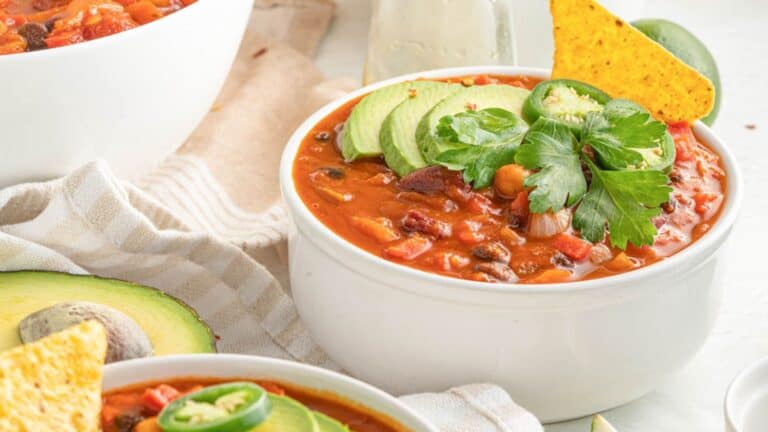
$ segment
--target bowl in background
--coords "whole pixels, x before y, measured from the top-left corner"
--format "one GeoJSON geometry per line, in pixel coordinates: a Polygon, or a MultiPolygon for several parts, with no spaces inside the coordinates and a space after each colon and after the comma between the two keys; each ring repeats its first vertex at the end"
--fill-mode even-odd
{"type": "Polygon", "coordinates": [[[323,369],[290,361],[246,355],[224,354],[191,354],[143,358],[108,364],[104,368],[103,390],[106,391],[144,382],[188,377],[272,380],[302,388],[331,393],[346,400],[360,404],[378,413],[384,414],[414,432],[438,432],[435,428],[397,399],[369,385],[340,374],[323,369]]]}
{"type": "Polygon", "coordinates": [[[503,386],[517,402],[546,422],[576,418],[629,402],[647,393],[689,361],[703,343],[717,316],[724,286],[721,248],[730,234],[741,201],[742,187],[740,172],[730,151],[708,127],[697,121],[693,131],[720,154],[728,176],[727,197],[720,218],[706,235],[674,256],[636,271],[600,279],[543,285],[492,284],[439,276],[393,263],[369,253],[344,240],[315,218],[297,194],[292,174],[294,158],[305,135],[325,116],[357,97],[387,85],[407,80],[484,74],[550,77],[547,69],[495,66],[442,69],[399,77],[362,88],[321,108],[298,128],[283,153],[280,176],[282,192],[293,222],[289,235],[290,276],[292,291],[300,315],[315,341],[339,364],[353,375],[396,394],[443,390],[452,386],[476,382],[491,382],[503,386]]]}
{"type": "Polygon", "coordinates": [[[768,357],[753,364],[737,375],[727,391],[725,403],[726,432],[763,432],[768,430],[768,357]]]}
{"type": "Polygon", "coordinates": [[[226,77],[240,43],[254,0],[230,0],[224,3],[214,0],[201,0],[168,16],[131,30],[94,40],[65,47],[0,56],[0,92],[4,101],[0,106],[0,127],[3,137],[0,141],[0,187],[27,181],[44,180],[63,175],[96,158],[104,158],[119,177],[134,178],[144,173],[183,143],[210,108],[226,77]]]}

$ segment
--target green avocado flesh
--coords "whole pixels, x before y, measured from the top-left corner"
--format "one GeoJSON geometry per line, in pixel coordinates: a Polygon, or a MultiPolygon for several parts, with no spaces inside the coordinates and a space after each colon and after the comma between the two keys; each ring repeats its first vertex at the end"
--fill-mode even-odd
{"type": "Polygon", "coordinates": [[[319,432],[349,432],[349,428],[338,421],[318,412],[313,412],[314,415],[319,427],[319,432]]]}
{"type": "Polygon", "coordinates": [[[394,108],[409,97],[409,93],[415,91],[417,95],[421,89],[432,87],[436,83],[429,81],[414,81],[396,84],[379,89],[364,97],[353,109],[343,128],[341,140],[342,153],[347,162],[363,157],[381,156],[382,152],[379,140],[381,127],[385,119],[394,108]]]}
{"type": "Polygon", "coordinates": [[[722,92],[718,67],[713,56],[707,48],[698,38],[683,27],[673,22],[661,19],[643,19],[632,22],[632,25],[648,37],[662,46],[682,61],[708,78],[713,84],[715,88],[715,103],[711,112],[701,120],[708,125],[712,125],[717,117],[722,98],[722,92]]]}
{"type": "Polygon", "coordinates": [[[271,394],[270,393],[269,398],[272,405],[272,410],[267,420],[251,430],[251,432],[286,432],[291,431],[314,432],[319,432],[324,431],[319,426],[313,412],[298,402],[290,398],[271,394]]]}
{"type": "MultiPolygon", "coordinates": [[[[496,84],[489,85],[466,87],[439,102],[427,113],[420,119],[416,132],[416,139],[422,155],[428,164],[437,164],[435,157],[442,152],[441,144],[435,138],[435,129],[440,119],[445,116],[467,111],[470,107],[473,110],[480,110],[488,108],[501,108],[520,116],[523,104],[530,93],[528,90],[508,85],[496,84]]],[[[443,164],[450,169],[458,169],[461,167],[454,167],[443,164]]]]}
{"type": "Polygon", "coordinates": [[[415,170],[426,166],[426,162],[423,158],[416,141],[416,129],[421,118],[440,101],[462,89],[461,85],[437,82],[432,82],[419,89],[415,94],[403,101],[392,110],[381,125],[380,142],[384,157],[387,165],[401,177],[415,170]]]}
{"type": "Polygon", "coordinates": [[[134,320],[150,339],[155,356],[182,353],[204,353],[215,352],[215,340],[211,331],[190,307],[156,289],[117,280],[52,272],[20,271],[16,272],[0,272],[0,351],[22,344],[19,335],[19,323],[30,314],[62,302],[87,302],[105,305],[121,312],[134,320]]]}

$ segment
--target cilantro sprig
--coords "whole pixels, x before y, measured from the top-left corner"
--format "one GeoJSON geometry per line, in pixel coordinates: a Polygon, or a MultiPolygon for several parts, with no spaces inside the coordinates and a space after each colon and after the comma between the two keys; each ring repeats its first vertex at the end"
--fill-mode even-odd
{"type": "Polygon", "coordinates": [[[660,205],[668,200],[672,190],[668,185],[669,179],[661,170],[648,168],[642,149],[658,149],[666,137],[666,126],[650,117],[647,111],[630,102],[617,100],[614,105],[609,104],[603,113],[589,115],[578,140],[568,126],[555,120],[541,118],[533,124],[524,138],[515,157],[515,162],[537,172],[526,179],[526,186],[534,188],[529,196],[531,212],[557,211],[567,206],[577,205],[572,224],[584,238],[593,242],[603,241],[607,227],[610,233],[610,242],[614,246],[624,250],[629,242],[639,246],[652,244],[657,231],[651,219],[660,214],[660,205]],[[588,185],[585,172],[589,172],[591,179],[588,185]]]}
{"type": "Polygon", "coordinates": [[[476,188],[482,188],[490,185],[497,169],[502,166],[513,162],[518,147],[527,129],[527,124],[512,112],[499,108],[490,108],[477,111],[472,110],[441,118],[436,129],[436,135],[445,150],[436,156],[436,160],[454,169],[463,171],[464,181],[476,188]]]}

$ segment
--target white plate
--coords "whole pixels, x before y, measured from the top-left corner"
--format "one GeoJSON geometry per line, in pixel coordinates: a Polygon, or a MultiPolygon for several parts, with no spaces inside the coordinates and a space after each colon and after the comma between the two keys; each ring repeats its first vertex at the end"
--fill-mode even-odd
{"type": "Polygon", "coordinates": [[[738,375],[731,385],[726,395],[725,406],[726,432],[768,432],[768,357],[750,366],[738,375]]]}

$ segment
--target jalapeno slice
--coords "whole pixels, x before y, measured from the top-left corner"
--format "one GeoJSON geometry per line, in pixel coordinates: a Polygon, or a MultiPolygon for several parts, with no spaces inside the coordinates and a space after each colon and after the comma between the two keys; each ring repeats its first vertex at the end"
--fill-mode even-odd
{"type": "Polygon", "coordinates": [[[532,91],[524,103],[522,110],[523,117],[529,124],[533,124],[539,117],[551,118],[559,121],[569,126],[572,131],[577,137],[580,133],[582,125],[588,113],[593,112],[601,112],[612,98],[599,89],[588,84],[573,80],[563,79],[540,82],[532,91]]]}
{"type": "Polygon", "coordinates": [[[161,411],[158,417],[158,426],[165,432],[239,432],[249,430],[263,422],[267,419],[271,411],[271,404],[266,391],[256,384],[245,382],[234,382],[207,387],[199,391],[184,396],[172,402],[161,411]]]}

